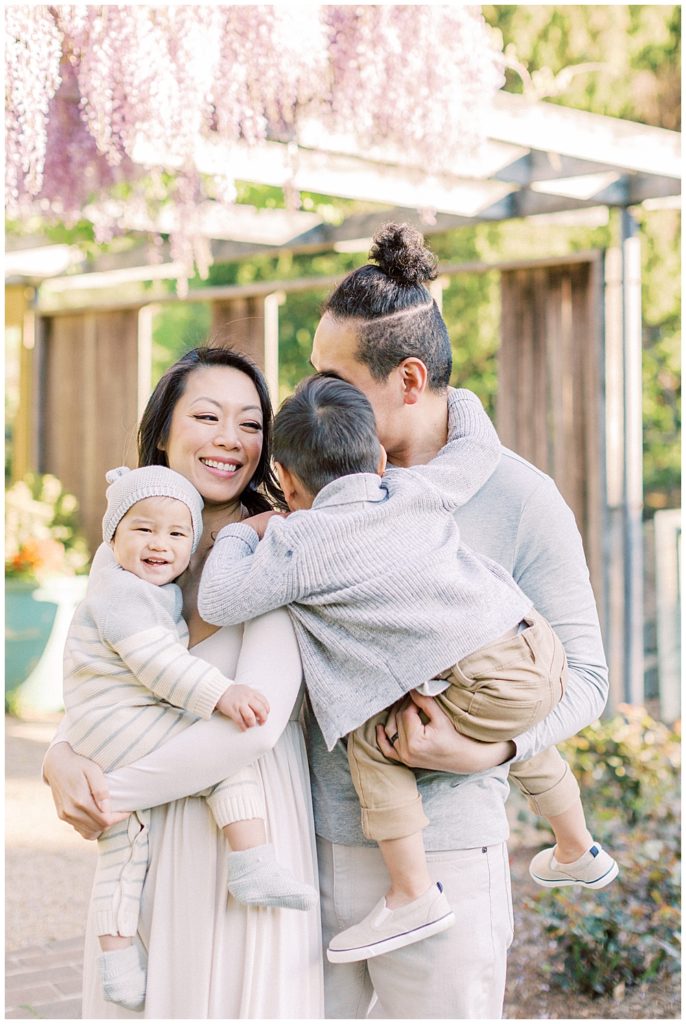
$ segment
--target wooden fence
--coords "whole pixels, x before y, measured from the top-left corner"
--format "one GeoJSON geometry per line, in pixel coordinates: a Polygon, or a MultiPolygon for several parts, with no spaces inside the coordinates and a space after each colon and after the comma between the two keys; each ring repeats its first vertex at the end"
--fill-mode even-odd
{"type": "MultiPolygon", "coordinates": [[[[606,260],[601,252],[540,261],[442,268],[442,274],[500,270],[502,307],[497,423],[502,441],[554,478],[575,515],[583,540],[604,631],[611,670],[611,706],[627,699],[642,700],[642,655],[636,644],[635,623],[641,619],[640,595],[630,585],[638,564],[627,557],[640,508],[633,508],[619,483],[626,474],[625,421],[628,415],[624,385],[627,378],[622,318],[626,303],[621,280],[606,276],[606,260]]],[[[85,532],[92,547],[98,545],[104,504],[104,472],[113,465],[135,463],[135,432],[150,363],[150,315],[142,316],[140,307],[127,307],[44,313],[39,319],[38,340],[39,470],[55,473],[80,501],[85,532]]],[[[278,378],[278,306],[285,292],[330,285],[332,281],[299,281],[255,285],[255,295],[245,288],[213,288],[194,293],[193,301],[211,301],[213,332],[219,339],[228,324],[233,338],[264,368],[275,396],[278,378]]]]}

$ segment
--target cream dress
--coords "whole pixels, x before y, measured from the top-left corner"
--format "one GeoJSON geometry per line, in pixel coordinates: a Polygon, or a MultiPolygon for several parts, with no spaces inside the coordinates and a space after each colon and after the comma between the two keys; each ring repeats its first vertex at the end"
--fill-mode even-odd
{"type": "Polygon", "coordinates": [[[138,938],[148,950],[148,977],[145,1010],[136,1014],[104,1001],[95,963],[99,948],[90,914],[85,947],[83,1018],[256,1019],[320,1019],[324,1017],[321,937],[319,907],[309,913],[282,909],[246,908],[227,896],[227,846],[203,799],[192,795],[212,785],[259,757],[258,766],[266,800],[268,833],[280,860],[311,885],[318,885],[308,766],[298,714],[302,696],[300,659],[288,614],[281,608],[241,627],[224,627],[194,647],[193,652],[214,664],[230,678],[259,688],[267,697],[271,710],[267,724],[244,732],[222,716],[196,723],[142,760],[108,775],[113,809],[132,810],[151,806],[150,865],[144,887],[138,938]]]}

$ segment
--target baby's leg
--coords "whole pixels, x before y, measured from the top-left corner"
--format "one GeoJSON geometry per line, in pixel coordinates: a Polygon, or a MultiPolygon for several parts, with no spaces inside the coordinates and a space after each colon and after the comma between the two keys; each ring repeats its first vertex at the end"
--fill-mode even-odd
{"type": "Polygon", "coordinates": [[[229,779],[224,780],[204,793],[217,825],[221,828],[230,847],[228,855],[228,890],[235,899],[247,905],[305,910],[313,908],[318,900],[317,892],[312,886],[300,881],[285,867],[277,862],[273,845],[267,841],[264,798],[258,771],[254,765],[248,765],[229,779]]]}
{"type": "Polygon", "coordinates": [[[140,1010],[144,1004],[146,987],[146,970],[133,939],[137,930],[142,888],[148,865],[148,841],[149,811],[140,811],[107,830],[98,840],[98,859],[94,883],[94,903],[97,930],[102,953],[98,962],[106,1000],[132,1010],[140,1010]]]}
{"type": "Polygon", "coordinates": [[[549,815],[547,819],[553,831],[556,841],[555,855],[559,863],[572,863],[588,851],[593,842],[592,837],[587,827],[582,803],[579,796],[568,809],[555,815],[549,815]]]}

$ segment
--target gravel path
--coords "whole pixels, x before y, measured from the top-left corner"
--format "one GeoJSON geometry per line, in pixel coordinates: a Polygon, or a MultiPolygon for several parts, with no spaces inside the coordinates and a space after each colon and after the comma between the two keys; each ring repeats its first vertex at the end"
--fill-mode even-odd
{"type": "Polygon", "coordinates": [[[43,756],[56,727],[54,722],[32,722],[6,717],[6,763],[5,838],[6,848],[5,925],[6,951],[11,952],[30,946],[81,936],[84,932],[87,907],[96,854],[95,845],[84,841],[68,826],[57,818],[49,789],[41,781],[40,772],[43,756]]]}

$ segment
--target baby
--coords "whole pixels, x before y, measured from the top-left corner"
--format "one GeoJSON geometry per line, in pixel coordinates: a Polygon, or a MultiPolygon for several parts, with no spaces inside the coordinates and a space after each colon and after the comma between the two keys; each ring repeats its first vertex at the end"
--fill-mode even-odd
{"type": "MultiPolygon", "coordinates": [[[[463,390],[449,392],[449,441],[429,465],[384,471],[385,455],[378,441],[372,407],[360,391],[329,373],[308,378],[282,406],[275,420],[274,455],[281,484],[292,513],[287,519],[259,517],[222,529],[206,564],[199,591],[199,610],[205,621],[228,625],[288,604],[298,637],[311,704],[329,749],[345,734],[352,779],[361,802],[363,833],[378,844],[390,876],[390,890],[361,922],[331,939],[327,954],[332,962],[349,962],[377,956],[442,931],[455,922],[441,885],[429,877],[420,830],[427,824],[412,769],[384,757],[375,741],[388,707],[415,687],[434,697],[460,733],[485,742],[510,739],[547,715],[565,691],[567,669],[564,649],[553,630],[501,566],[462,545],[453,513],[487,481],[501,456],[498,437],[475,395],[463,390]]],[[[510,769],[534,809],[548,818],[559,845],[536,855],[531,870],[539,884],[602,887],[617,875],[617,864],[588,834],[577,782],[554,747],[510,769]]]]}
{"type": "MultiPolygon", "coordinates": [[[[94,558],[86,598],[75,612],[66,643],[64,673],[65,737],[77,752],[96,761],[105,772],[133,763],[197,720],[218,711],[243,728],[265,722],[269,709],[265,698],[254,689],[230,681],[217,668],[187,651],[188,631],[181,614],[183,596],[174,582],[186,569],[202,535],[202,497],[183,476],[161,465],[131,470],[124,467],[108,472],[107,509],[103,521],[103,544],[94,558]]],[[[133,938],[137,931],[141,894],[148,863],[149,811],[139,811],[104,832],[98,840],[98,858],[94,883],[96,927],[102,951],[99,962],[106,1000],[137,1011],[144,1004],[146,977],[144,958],[133,938]]],[[[267,842],[262,791],[255,765],[201,793],[228,841],[228,892],[245,904],[306,910],[317,903],[316,890],[296,879],[276,861],[273,846],[267,842]]]]}

